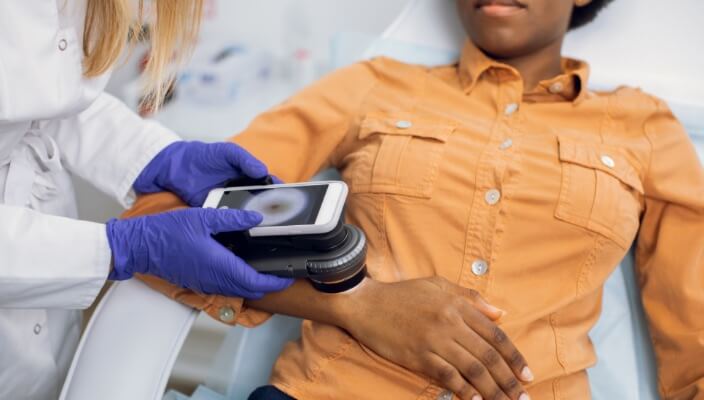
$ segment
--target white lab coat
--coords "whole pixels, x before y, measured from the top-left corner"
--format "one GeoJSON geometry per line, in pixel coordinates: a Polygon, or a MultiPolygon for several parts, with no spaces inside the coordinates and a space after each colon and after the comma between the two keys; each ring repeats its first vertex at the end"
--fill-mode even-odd
{"type": "Polygon", "coordinates": [[[78,221],[71,174],[82,177],[127,206],[133,197],[131,186],[140,172],[161,149],[178,139],[174,134],[156,123],[142,120],[119,101],[103,92],[109,75],[87,80],[82,75],[82,39],[86,0],[2,0],[0,4],[0,399],[56,399],[78,341],[80,322],[80,310],[90,306],[107,278],[111,256],[103,224],[78,221]]]}

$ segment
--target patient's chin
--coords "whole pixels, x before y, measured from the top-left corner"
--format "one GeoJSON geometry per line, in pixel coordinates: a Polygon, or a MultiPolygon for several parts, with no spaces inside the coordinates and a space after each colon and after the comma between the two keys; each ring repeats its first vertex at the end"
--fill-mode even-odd
{"type": "Polygon", "coordinates": [[[472,39],[477,47],[492,58],[500,60],[503,59],[508,59],[522,56],[530,52],[529,46],[521,40],[517,40],[512,37],[505,37],[510,35],[497,34],[486,38],[482,38],[472,39]]]}
{"type": "Polygon", "coordinates": [[[513,59],[529,55],[534,54],[542,48],[549,46],[555,39],[548,35],[542,35],[528,29],[514,29],[511,27],[500,27],[496,26],[474,31],[468,28],[468,35],[474,44],[486,54],[492,58],[499,60],[513,59]]]}

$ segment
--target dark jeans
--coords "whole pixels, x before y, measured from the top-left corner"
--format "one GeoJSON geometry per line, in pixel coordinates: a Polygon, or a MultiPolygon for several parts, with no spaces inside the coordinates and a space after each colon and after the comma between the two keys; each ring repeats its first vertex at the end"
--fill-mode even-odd
{"type": "Polygon", "coordinates": [[[273,386],[265,386],[257,389],[249,396],[248,400],[297,400],[293,398],[282,392],[273,386]]]}

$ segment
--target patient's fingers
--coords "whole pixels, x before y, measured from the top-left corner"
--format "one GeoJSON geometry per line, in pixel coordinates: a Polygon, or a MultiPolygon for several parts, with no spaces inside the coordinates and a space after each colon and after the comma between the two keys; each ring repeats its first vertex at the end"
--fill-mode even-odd
{"type": "Polygon", "coordinates": [[[481,396],[486,399],[509,400],[516,400],[518,396],[514,397],[508,396],[495,379],[487,367],[482,361],[462,346],[455,342],[448,343],[445,357],[447,361],[460,371],[466,381],[473,385],[481,396]]]}
{"type": "Polygon", "coordinates": [[[478,391],[459,371],[455,366],[444,359],[444,357],[437,354],[431,354],[430,357],[431,368],[435,373],[434,379],[439,382],[441,386],[451,391],[463,400],[480,400],[481,397],[478,391]]]}
{"type": "Polygon", "coordinates": [[[504,316],[506,312],[492,305],[483,298],[479,292],[473,289],[465,288],[452,283],[441,277],[435,277],[430,279],[445,290],[463,298],[473,305],[488,318],[494,321],[498,320],[504,316]]]}
{"type": "Polygon", "coordinates": [[[527,400],[521,397],[525,392],[521,383],[507,363],[502,357],[500,353],[490,345],[474,331],[468,330],[466,335],[459,339],[455,345],[463,351],[467,351],[471,353],[475,359],[472,365],[468,365],[466,377],[488,398],[492,398],[500,391],[508,398],[514,400],[527,400]],[[481,364],[483,369],[479,368],[481,364]]]}
{"type": "Polygon", "coordinates": [[[459,291],[461,291],[460,295],[462,295],[470,300],[475,307],[486,316],[492,320],[496,321],[502,318],[506,313],[506,312],[492,305],[488,302],[475,290],[456,286],[459,291]]]}
{"type": "Polygon", "coordinates": [[[509,366],[516,376],[524,382],[532,382],[534,379],[532,372],[529,368],[524,357],[508,337],[502,329],[479,312],[470,306],[464,310],[464,319],[466,324],[481,337],[494,349],[499,353],[503,361],[509,366]]]}

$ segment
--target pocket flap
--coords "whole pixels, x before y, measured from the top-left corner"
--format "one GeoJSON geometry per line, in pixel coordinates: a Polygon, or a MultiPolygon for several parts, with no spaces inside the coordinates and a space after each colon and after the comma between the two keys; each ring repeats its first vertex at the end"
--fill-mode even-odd
{"type": "Polygon", "coordinates": [[[644,194],[644,188],[637,172],[625,158],[612,148],[608,148],[595,143],[580,142],[569,138],[559,137],[559,157],[562,162],[566,162],[601,171],[606,173],[616,178],[641,194],[644,194]]]}
{"type": "Polygon", "coordinates": [[[455,129],[455,126],[444,121],[440,121],[426,120],[411,116],[405,117],[373,116],[367,116],[361,123],[359,134],[359,139],[365,139],[375,134],[381,134],[418,137],[430,139],[442,142],[446,142],[455,129]]]}

